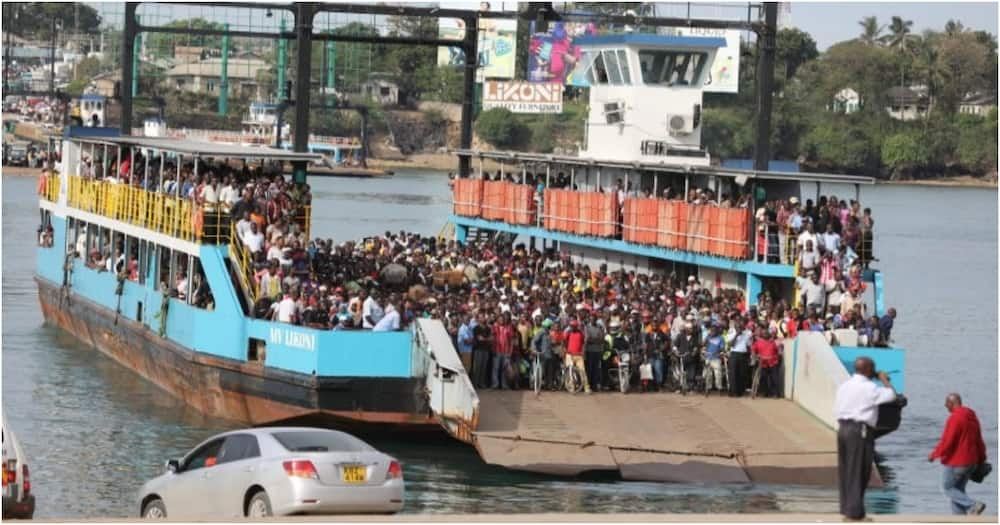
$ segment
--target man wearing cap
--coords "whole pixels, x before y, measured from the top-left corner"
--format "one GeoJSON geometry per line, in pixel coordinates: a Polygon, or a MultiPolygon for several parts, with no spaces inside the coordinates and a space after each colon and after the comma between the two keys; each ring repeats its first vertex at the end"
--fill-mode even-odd
{"type": "Polygon", "coordinates": [[[542,381],[543,387],[547,389],[552,388],[551,379],[554,377],[555,369],[558,365],[553,352],[551,337],[549,331],[553,324],[552,320],[546,318],[532,338],[530,347],[533,352],[539,354],[539,363],[541,367],[542,381]]]}
{"type": "Polygon", "coordinates": [[[713,323],[705,345],[705,390],[706,396],[713,387],[722,395],[723,390],[722,371],[722,356],[725,345],[725,341],[721,334],[720,326],[716,323],[713,323]]]}
{"type": "Polygon", "coordinates": [[[590,393],[591,391],[583,358],[583,350],[585,337],[579,326],[579,321],[575,318],[570,321],[566,334],[566,362],[567,366],[572,366],[580,375],[586,393],[590,393]]]}

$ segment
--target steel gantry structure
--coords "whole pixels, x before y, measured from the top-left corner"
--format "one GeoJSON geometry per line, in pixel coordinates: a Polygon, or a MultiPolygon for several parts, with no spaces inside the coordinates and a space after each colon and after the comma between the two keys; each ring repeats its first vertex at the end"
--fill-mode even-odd
{"type": "MultiPolygon", "coordinates": [[[[475,75],[477,64],[472,58],[478,56],[478,19],[483,18],[518,18],[536,21],[543,25],[555,21],[578,21],[654,27],[692,27],[745,30],[757,33],[758,61],[756,67],[755,170],[766,170],[770,155],[769,142],[777,12],[777,2],[767,2],[756,6],[764,12],[763,20],[728,20],[571,13],[560,13],[554,9],[551,2],[528,2],[518,13],[467,10],[401,5],[303,2],[285,3],[218,2],[171,2],[172,5],[182,4],[231,8],[238,7],[290,12],[294,19],[293,30],[275,32],[161,27],[142,25],[135,16],[140,2],[126,2],[122,47],[121,133],[131,134],[133,95],[131,89],[135,73],[131,65],[134,59],[136,38],[143,32],[261,38],[295,41],[297,45],[294,94],[295,125],[293,147],[296,152],[308,152],[312,43],[324,41],[460,47],[466,58],[463,73],[463,92],[460,135],[460,149],[471,149],[475,75]],[[312,32],[315,15],[326,12],[346,14],[461,19],[466,29],[464,38],[459,41],[423,36],[339,35],[312,32]]],[[[306,175],[305,162],[298,162],[293,165],[295,180],[304,182],[306,175]]],[[[459,174],[465,177],[470,171],[470,157],[459,156],[459,174]]]]}

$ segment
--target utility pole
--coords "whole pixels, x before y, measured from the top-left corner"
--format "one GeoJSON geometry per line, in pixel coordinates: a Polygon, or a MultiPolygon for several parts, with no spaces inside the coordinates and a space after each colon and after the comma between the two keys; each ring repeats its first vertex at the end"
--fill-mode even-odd
{"type": "Polygon", "coordinates": [[[763,28],[758,34],[758,62],[756,68],[756,86],[757,112],[755,126],[754,165],[754,170],[761,171],[767,171],[771,155],[770,151],[771,117],[773,93],[774,62],[776,49],[777,2],[764,2],[764,13],[765,23],[763,28]]]}
{"type": "MultiPolygon", "coordinates": [[[[474,15],[463,18],[466,26],[465,37],[461,45],[465,56],[463,83],[463,98],[461,111],[460,148],[465,149],[470,149],[472,145],[472,122],[476,95],[475,80],[478,61],[478,16],[474,15]]],[[[459,176],[464,178],[469,176],[471,172],[471,157],[459,155],[459,176]]]]}
{"type": "Polygon", "coordinates": [[[50,58],[50,70],[49,87],[48,91],[50,96],[54,95],[55,90],[54,86],[55,78],[54,79],[55,71],[55,63],[56,37],[56,18],[53,16],[51,24],[50,58]]]}
{"type": "MultiPolygon", "coordinates": [[[[137,97],[138,93],[140,70],[141,33],[137,32],[134,41],[134,47],[132,65],[131,63],[132,71],[131,91],[132,97],[137,97]]],[[[141,20],[137,17],[137,23],[141,23],[141,20]]]]}

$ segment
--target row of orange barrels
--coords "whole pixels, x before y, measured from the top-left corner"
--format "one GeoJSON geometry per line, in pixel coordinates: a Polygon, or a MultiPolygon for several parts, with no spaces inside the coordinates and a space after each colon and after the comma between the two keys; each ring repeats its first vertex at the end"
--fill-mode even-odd
{"type": "Polygon", "coordinates": [[[507,181],[486,181],[479,179],[455,179],[453,193],[454,212],[458,215],[483,218],[490,220],[497,220],[512,224],[528,225],[535,223],[535,205],[533,188],[526,185],[520,185],[507,181]]]}
{"type": "Polygon", "coordinates": [[[624,204],[623,213],[622,238],[626,241],[736,259],[745,259],[749,257],[749,232],[750,210],[745,208],[725,208],[708,205],[699,205],[678,201],[647,198],[627,198],[624,204]]]}

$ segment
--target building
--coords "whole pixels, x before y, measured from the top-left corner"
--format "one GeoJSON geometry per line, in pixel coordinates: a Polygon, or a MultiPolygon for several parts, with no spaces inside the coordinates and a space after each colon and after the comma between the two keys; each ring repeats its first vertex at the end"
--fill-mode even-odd
{"type": "Polygon", "coordinates": [[[174,59],[179,63],[191,63],[200,61],[203,58],[204,48],[199,46],[182,46],[178,45],[174,47],[174,59]]]}
{"type": "Polygon", "coordinates": [[[854,113],[860,109],[861,101],[860,95],[853,89],[848,87],[841,90],[836,94],[835,93],[832,108],[833,112],[848,114],[854,113]]]}
{"type": "Polygon", "coordinates": [[[93,77],[90,84],[94,90],[91,90],[95,93],[109,98],[115,96],[114,89],[115,83],[121,81],[121,74],[119,70],[114,72],[108,72],[99,74],[93,77]]]}
{"type": "Polygon", "coordinates": [[[399,101],[399,88],[397,84],[387,80],[375,78],[372,78],[361,85],[361,91],[364,97],[375,101],[383,105],[397,105],[399,101]]]}
{"type": "Polygon", "coordinates": [[[910,87],[897,86],[885,91],[887,102],[886,110],[891,117],[898,120],[909,121],[919,119],[926,117],[930,108],[930,99],[927,95],[925,90],[919,88],[915,89],[910,87]]]}
{"type": "Polygon", "coordinates": [[[977,93],[969,93],[962,101],[959,106],[959,113],[980,116],[986,116],[990,110],[997,108],[997,96],[995,93],[991,94],[977,93]]]}
{"type": "MultiPolygon", "coordinates": [[[[165,75],[167,87],[176,90],[218,96],[221,84],[222,64],[222,58],[211,58],[191,63],[180,64],[168,70],[165,75]]],[[[265,61],[258,59],[251,59],[229,58],[227,68],[230,95],[253,99],[263,98],[263,88],[257,81],[258,73],[265,70],[269,67],[265,61]]]]}

